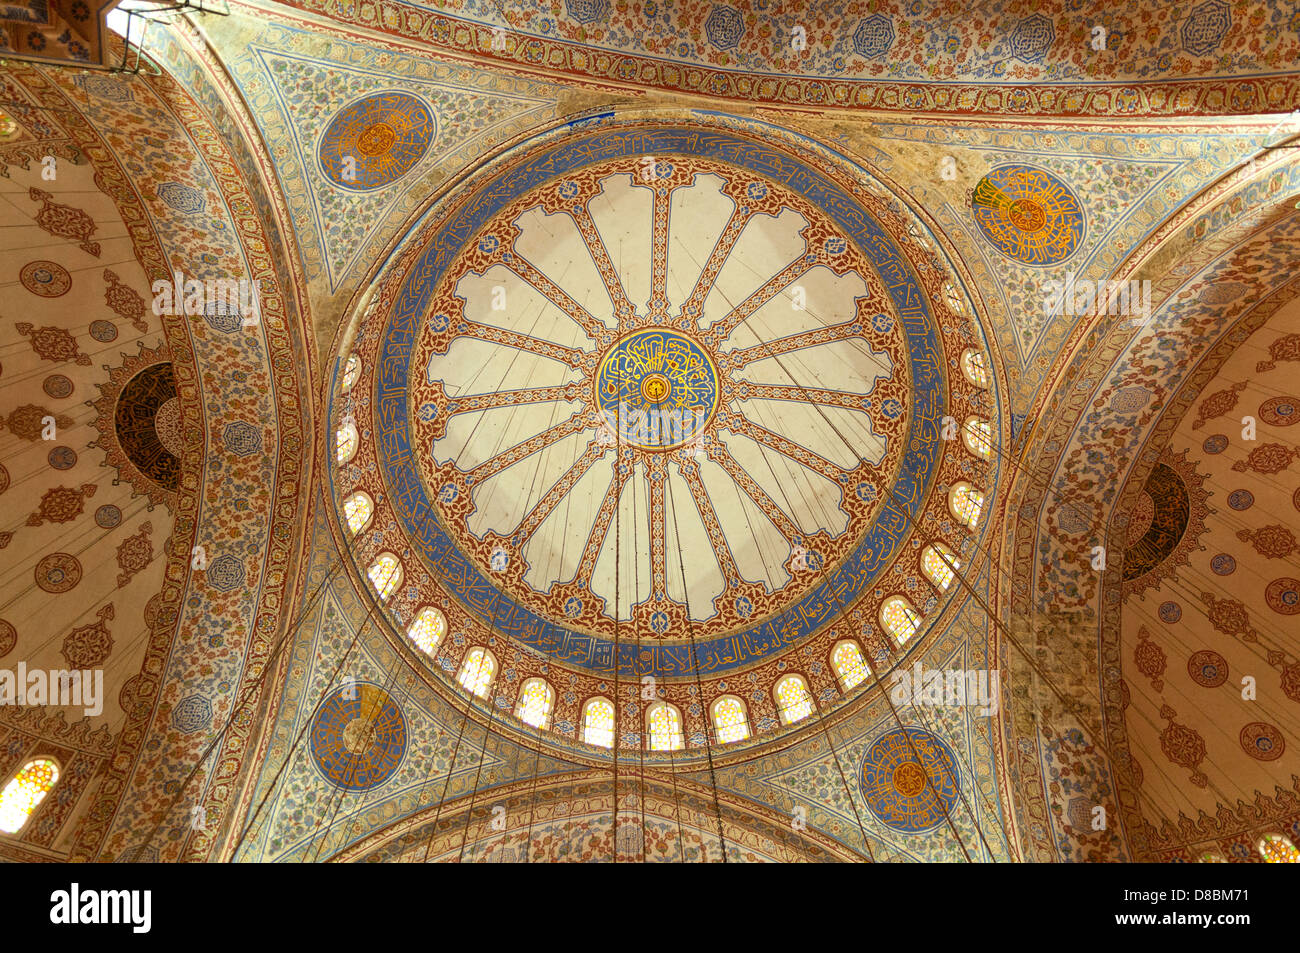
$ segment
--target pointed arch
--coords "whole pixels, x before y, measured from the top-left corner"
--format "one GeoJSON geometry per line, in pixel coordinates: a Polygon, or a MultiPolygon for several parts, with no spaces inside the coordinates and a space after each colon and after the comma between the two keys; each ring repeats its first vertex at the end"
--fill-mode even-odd
{"type": "Polygon", "coordinates": [[[900,645],[906,643],[919,629],[922,617],[906,598],[899,596],[892,596],[883,603],[880,612],[880,620],[883,627],[900,645]]]}
{"type": "Polygon", "coordinates": [[[601,747],[612,748],[614,739],[614,721],[615,713],[613,704],[609,699],[599,696],[589,699],[584,705],[582,711],[582,739],[585,743],[601,747]]]}
{"type": "Polygon", "coordinates": [[[839,681],[843,691],[848,691],[865,681],[870,672],[857,641],[851,639],[843,639],[836,643],[831,652],[831,666],[839,681]]]}
{"type": "Polygon", "coordinates": [[[545,729],[549,727],[555,699],[555,692],[544,678],[534,677],[526,680],[521,687],[515,711],[516,717],[527,724],[539,729],[545,729]]]}
{"type": "Polygon", "coordinates": [[[373,516],[374,506],[373,501],[369,495],[363,491],[358,490],[345,499],[343,505],[344,516],[351,535],[355,536],[362,532],[370,522],[373,516]]]}
{"type": "Polygon", "coordinates": [[[427,654],[433,655],[446,630],[446,618],[437,608],[427,607],[421,610],[407,630],[407,636],[417,647],[427,654]]]}
{"type": "Polygon", "coordinates": [[[654,751],[672,751],[681,750],[685,747],[681,712],[676,706],[661,700],[650,705],[646,716],[648,732],[649,748],[654,751]]]}
{"type": "Polygon", "coordinates": [[[367,571],[368,577],[381,601],[386,601],[393,592],[400,586],[403,576],[403,571],[401,563],[397,556],[389,552],[385,552],[378,555],[367,571]]]}
{"type": "Polygon", "coordinates": [[[457,678],[460,685],[472,694],[480,698],[486,698],[488,690],[494,679],[497,668],[497,661],[491,652],[484,647],[474,647],[465,656],[457,678]]]}

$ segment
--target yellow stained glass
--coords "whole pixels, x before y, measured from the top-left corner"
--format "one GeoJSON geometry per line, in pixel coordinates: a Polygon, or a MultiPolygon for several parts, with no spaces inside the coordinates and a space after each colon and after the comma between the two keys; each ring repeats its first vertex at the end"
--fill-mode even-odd
{"type": "Polygon", "coordinates": [[[989,378],[987,367],[983,353],[975,349],[968,349],[962,355],[960,361],[963,374],[970,382],[982,388],[988,388],[989,378]]]}
{"type": "Polygon", "coordinates": [[[1202,854],[1198,859],[1199,862],[1206,863],[1228,863],[1227,859],[1219,852],[1211,851],[1202,854]]]}
{"type": "Polygon", "coordinates": [[[960,314],[964,312],[965,308],[965,303],[955,287],[951,282],[946,282],[943,287],[944,294],[949,306],[955,313],[960,314]]]}
{"type": "Polygon", "coordinates": [[[977,525],[981,514],[984,501],[984,494],[967,483],[957,483],[950,492],[950,508],[954,516],[967,526],[973,527],[977,525]]]}
{"type": "Polygon", "coordinates": [[[415,645],[427,654],[433,654],[446,630],[446,619],[440,611],[431,607],[422,610],[418,615],[407,631],[408,636],[415,645]]]}
{"type": "Polygon", "coordinates": [[[458,678],[459,683],[469,692],[481,698],[485,697],[495,674],[496,663],[491,653],[482,648],[474,648],[465,657],[458,678]]]}
{"type": "Polygon", "coordinates": [[[963,439],[968,449],[977,456],[986,460],[990,458],[992,450],[992,432],[989,422],[977,417],[969,417],[964,423],[962,433],[963,439]]]}
{"type": "Polygon", "coordinates": [[[369,496],[363,492],[358,492],[345,499],[343,506],[346,520],[351,534],[355,536],[368,524],[373,512],[373,504],[369,496]]]}
{"type": "Polygon", "coordinates": [[[726,744],[746,740],[750,735],[744,703],[733,696],[724,696],[716,701],[712,707],[714,724],[719,744],[726,744]]]}
{"type": "Polygon", "coordinates": [[[900,644],[904,643],[915,634],[919,627],[921,616],[902,596],[895,596],[886,600],[882,606],[880,616],[882,624],[885,628],[900,644]]]}
{"type": "Polygon", "coordinates": [[[588,744],[609,748],[613,748],[614,726],[614,705],[606,698],[593,698],[585,704],[583,714],[583,741],[588,744]]]}
{"type": "Polygon", "coordinates": [[[401,565],[397,557],[389,553],[382,553],[368,569],[368,576],[377,593],[381,600],[387,599],[397,588],[400,584],[402,576],[402,570],[401,565]]]}
{"type": "Polygon", "coordinates": [[[341,391],[346,394],[351,390],[359,376],[361,368],[361,363],[358,355],[352,354],[347,360],[344,371],[341,384],[341,391]]]}
{"type": "Polygon", "coordinates": [[[649,745],[651,750],[660,751],[674,751],[684,749],[684,739],[682,731],[682,722],[680,713],[674,706],[662,701],[652,705],[647,714],[649,729],[649,745]]]}
{"type": "Polygon", "coordinates": [[[951,585],[955,578],[955,570],[961,568],[960,562],[950,550],[937,544],[928,545],[923,551],[921,561],[923,572],[940,590],[945,590],[951,585]]]}
{"type": "Polygon", "coordinates": [[[342,465],[350,461],[356,454],[359,444],[359,436],[355,425],[349,422],[344,424],[336,433],[337,464],[342,465]]]}
{"type": "Polygon", "coordinates": [[[0,832],[15,833],[20,830],[59,778],[58,766],[50,759],[37,759],[27,763],[0,793],[0,832]]]}
{"type": "Polygon", "coordinates": [[[775,693],[779,713],[783,723],[791,724],[810,716],[813,711],[813,701],[803,678],[797,675],[787,675],[776,684],[775,693]]]}
{"type": "Polygon", "coordinates": [[[862,683],[869,674],[869,670],[857,644],[850,640],[844,640],[837,644],[832,654],[832,665],[843,689],[847,691],[862,683]]]}
{"type": "Polygon", "coordinates": [[[1300,852],[1288,838],[1279,834],[1267,834],[1262,837],[1257,845],[1259,852],[1266,863],[1300,863],[1300,852]]]}
{"type": "Polygon", "coordinates": [[[519,719],[532,726],[541,729],[548,727],[555,694],[546,681],[540,678],[532,678],[525,681],[521,689],[516,711],[516,715],[519,719]]]}

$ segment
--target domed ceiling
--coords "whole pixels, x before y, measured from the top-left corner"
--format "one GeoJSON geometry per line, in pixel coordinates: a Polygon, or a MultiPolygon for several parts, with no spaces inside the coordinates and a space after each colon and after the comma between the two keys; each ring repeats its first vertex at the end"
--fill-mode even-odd
{"type": "Polygon", "coordinates": [[[853,636],[885,667],[900,650],[879,628],[880,605],[895,586],[929,616],[944,593],[920,575],[918,549],[936,540],[961,553],[968,532],[947,513],[947,485],[962,477],[990,490],[988,465],[959,442],[941,440],[940,419],[988,415],[988,396],[955,368],[978,333],[928,241],[865,171],[770,127],[695,114],[689,124],[663,119],[606,120],[551,132],[514,150],[433,213],[385,275],[353,349],[364,370],[340,411],[363,422],[363,451],[334,478],[341,497],[363,489],[376,501],[375,529],[356,541],[359,568],[386,551],[401,557],[406,584],[390,609],[405,627],[425,604],[448,609],[459,655],[472,645],[509,645],[508,681],[543,673],[562,683],[556,731],[572,735],[579,703],[619,680],[666,679],[663,696],[688,708],[687,726],[705,732],[699,705],[730,689],[752,699],[758,732],[777,730],[769,689],[782,672],[799,671],[828,699],[839,696],[826,663],[836,639],[853,636]]]}

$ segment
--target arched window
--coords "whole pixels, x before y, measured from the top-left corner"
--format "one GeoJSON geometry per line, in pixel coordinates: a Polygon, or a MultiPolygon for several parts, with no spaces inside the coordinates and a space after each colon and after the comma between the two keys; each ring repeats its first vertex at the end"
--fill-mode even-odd
{"type": "Polygon", "coordinates": [[[711,714],[719,744],[725,744],[747,740],[750,734],[745,705],[738,697],[728,695],[718,698],[711,707],[711,714]]]}
{"type": "Polygon", "coordinates": [[[361,369],[361,362],[358,355],[352,354],[347,359],[341,382],[341,392],[346,394],[353,388],[359,376],[361,369]]]}
{"type": "Polygon", "coordinates": [[[903,644],[918,631],[922,617],[905,598],[897,595],[885,600],[881,608],[880,615],[881,623],[899,644],[903,644]]]}
{"type": "Polygon", "coordinates": [[[1261,856],[1266,863],[1300,863],[1300,852],[1288,838],[1280,834],[1265,834],[1259,841],[1257,847],[1261,856]]]}
{"type": "Polygon", "coordinates": [[[582,718],[583,730],[582,739],[585,743],[607,748],[613,748],[615,711],[612,702],[602,697],[596,697],[587,701],[583,708],[582,718]]]}
{"type": "Polygon", "coordinates": [[[1205,863],[1228,863],[1227,859],[1218,851],[1209,851],[1199,855],[1198,862],[1205,863]]]}
{"type": "Polygon", "coordinates": [[[0,792],[0,833],[17,833],[25,824],[58,780],[60,768],[52,759],[42,758],[27,762],[0,792]]]}
{"type": "Polygon", "coordinates": [[[401,583],[403,574],[401,564],[397,557],[390,553],[381,553],[369,568],[367,574],[376,592],[381,600],[386,600],[398,587],[401,583]]]}
{"type": "Polygon", "coordinates": [[[783,723],[788,725],[800,721],[813,713],[813,701],[804,679],[796,674],[790,674],[781,679],[775,686],[774,693],[779,714],[783,723]]]}
{"type": "Polygon", "coordinates": [[[497,663],[492,654],[486,648],[473,648],[465,657],[458,676],[459,684],[472,694],[482,698],[486,697],[488,689],[494,679],[497,663]]]}
{"type": "Polygon", "coordinates": [[[647,713],[649,744],[650,750],[661,751],[676,751],[684,748],[681,713],[675,706],[663,701],[657,701],[650,706],[647,713]]]}
{"type": "Polygon", "coordinates": [[[437,608],[427,607],[419,613],[414,621],[407,630],[408,638],[420,649],[431,656],[435,651],[446,630],[446,619],[437,608]]]}
{"type": "Polygon", "coordinates": [[[992,433],[989,421],[973,416],[966,419],[962,429],[963,440],[969,450],[978,457],[986,460],[990,459],[992,450],[992,433]]]}
{"type": "Polygon", "coordinates": [[[989,376],[985,357],[981,351],[971,348],[961,354],[960,363],[963,374],[970,383],[982,388],[987,388],[989,383],[989,376]]]}
{"type": "Polygon", "coordinates": [[[361,532],[370,521],[373,514],[373,503],[369,495],[362,491],[358,491],[347,498],[342,505],[350,533],[354,536],[361,532]]]}
{"type": "Polygon", "coordinates": [[[944,296],[949,306],[954,313],[959,314],[964,313],[965,307],[964,300],[952,282],[945,282],[943,289],[944,296]]]}
{"type": "Polygon", "coordinates": [[[352,421],[348,420],[336,431],[336,458],[339,465],[347,464],[356,454],[359,446],[359,436],[356,426],[352,421]]]}
{"type": "Polygon", "coordinates": [[[961,563],[949,548],[939,543],[933,543],[923,549],[921,557],[921,566],[924,573],[939,590],[944,591],[953,583],[956,570],[961,568],[961,563]]]}
{"type": "Polygon", "coordinates": [[[832,667],[844,691],[850,690],[863,682],[870,673],[857,643],[849,638],[835,644],[831,658],[832,667]]]}
{"type": "Polygon", "coordinates": [[[521,688],[515,712],[518,718],[531,726],[541,729],[548,728],[555,697],[555,692],[543,678],[530,678],[524,682],[521,688]]]}
{"type": "Polygon", "coordinates": [[[952,486],[949,495],[949,504],[951,512],[962,523],[972,528],[977,525],[981,514],[984,501],[984,494],[966,482],[960,482],[952,486]]]}

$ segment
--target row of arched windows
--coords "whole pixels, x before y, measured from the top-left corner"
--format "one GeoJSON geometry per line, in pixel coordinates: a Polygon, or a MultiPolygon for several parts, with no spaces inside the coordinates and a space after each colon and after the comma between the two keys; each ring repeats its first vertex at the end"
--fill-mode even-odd
{"type": "MultiPolygon", "coordinates": [[[[674,751],[684,747],[681,712],[674,704],[660,700],[652,702],[646,712],[648,747],[656,751],[674,751]]],[[[556,697],[555,690],[544,678],[534,677],[523,681],[515,705],[515,716],[537,729],[549,729],[556,697]]],[[[719,744],[727,744],[748,740],[751,732],[746,703],[736,695],[723,695],[710,705],[710,716],[719,744]]],[[[776,682],[773,693],[782,724],[793,724],[810,716],[815,710],[812,696],[803,676],[791,673],[776,682]]],[[[464,656],[456,679],[464,689],[479,698],[486,698],[498,670],[498,663],[493,653],[485,647],[474,647],[464,656]]],[[[614,705],[608,698],[597,696],[587,700],[581,711],[581,739],[588,744],[611,749],[614,741],[614,705]]],[[[870,672],[858,645],[852,638],[837,642],[831,653],[832,668],[845,691],[862,683],[870,672]]],[[[445,629],[445,622],[438,610],[426,609],[407,632],[415,642],[422,643],[416,632],[425,626],[425,620],[436,619],[431,636],[420,646],[430,652],[445,629]]]]}

